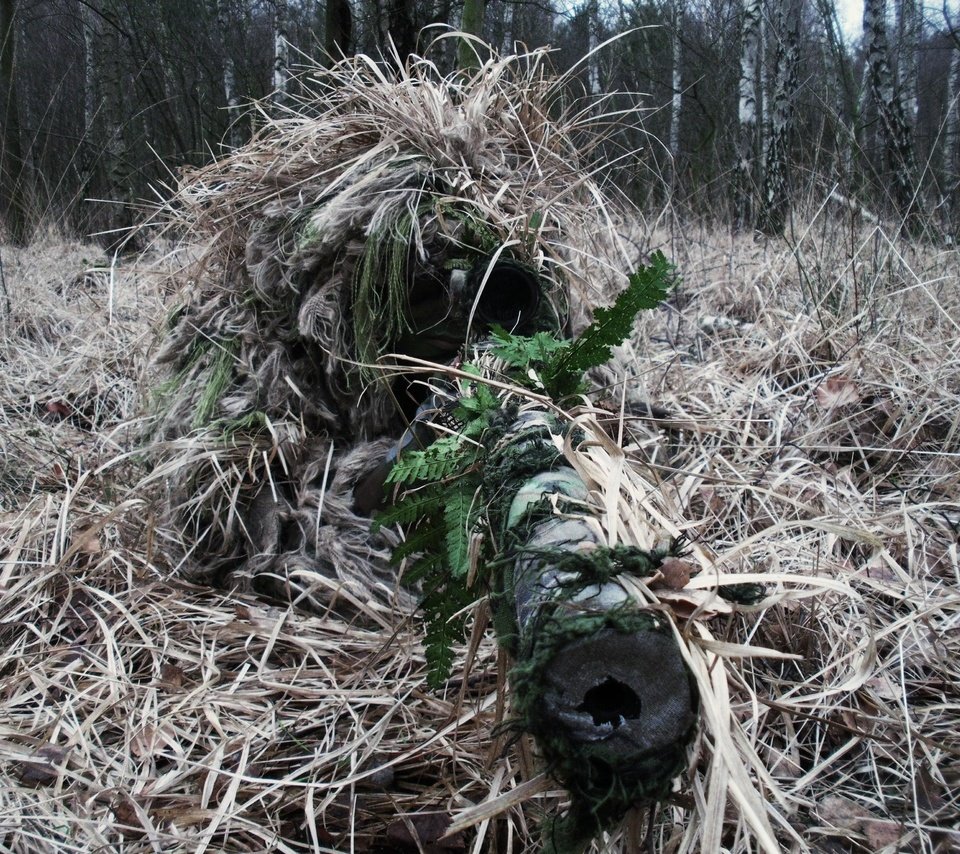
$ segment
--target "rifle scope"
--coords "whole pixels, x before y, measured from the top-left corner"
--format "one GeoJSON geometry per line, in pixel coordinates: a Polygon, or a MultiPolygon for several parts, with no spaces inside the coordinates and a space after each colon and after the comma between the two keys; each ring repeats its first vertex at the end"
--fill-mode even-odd
{"type": "Polygon", "coordinates": [[[476,294],[482,288],[476,310],[476,317],[487,329],[496,324],[512,332],[523,334],[531,331],[540,305],[541,293],[541,282],[534,271],[512,260],[498,260],[491,269],[487,263],[480,263],[471,270],[467,284],[469,293],[476,294]]]}

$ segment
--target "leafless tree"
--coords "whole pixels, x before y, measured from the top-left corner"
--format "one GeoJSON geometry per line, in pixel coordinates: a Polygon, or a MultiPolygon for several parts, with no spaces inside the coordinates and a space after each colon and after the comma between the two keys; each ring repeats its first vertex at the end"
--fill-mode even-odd
{"type": "Polygon", "coordinates": [[[895,89],[893,72],[890,61],[886,19],[886,0],[864,0],[864,40],[867,51],[867,73],[870,95],[877,112],[892,188],[892,199],[907,230],[916,230],[920,225],[917,218],[917,188],[915,182],[916,168],[911,128],[904,111],[904,104],[895,89]]]}
{"type": "Polygon", "coordinates": [[[758,56],[760,47],[763,6],[761,0],[743,0],[742,10],[738,121],[739,125],[738,152],[735,182],[735,216],[737,228],[753,227],[753,202],[756,184],[756,160],[758,140],[757,103],[758,77],[758,56]]]}
{"type": "Polygon", "coordinates": [[[770,114],[765,124],[765,144],[764,172],[758,226],[759,230],[769,235],[783,234],[790,200],[788,181],[788,144],[793,128],[794,106],[798,77],[802,0],[780,0],[777,9],[777,38],[775,66],[776,70],[770,114]]]}
{"type": "Polygon", "coordinates": [[[0,187],[2,198],[0,206],[10,238],[16,244],[26,243],[30,235],[27,186],[30,174],[22,150],[18,87],[17,41],[17,0],[0,0],[0,102],[3,106],[3,127],[0,136],[0,187]]]}

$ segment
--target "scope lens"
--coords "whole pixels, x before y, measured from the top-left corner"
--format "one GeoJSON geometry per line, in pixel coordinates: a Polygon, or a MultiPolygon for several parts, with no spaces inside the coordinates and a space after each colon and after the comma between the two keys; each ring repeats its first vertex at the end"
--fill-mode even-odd
{"type": "Polygon", "coordinates": [[[540,304],[541,290],[540,281],[536,274],[527,267],[509,260],[500,260],[488,271],[488,264],[482,262],[471,271],[468,287],[471,294],[482,288],[476,312],[477,319],[486,326],[498,325],[510,331],[524,334],[531,331],[540,304]]]}

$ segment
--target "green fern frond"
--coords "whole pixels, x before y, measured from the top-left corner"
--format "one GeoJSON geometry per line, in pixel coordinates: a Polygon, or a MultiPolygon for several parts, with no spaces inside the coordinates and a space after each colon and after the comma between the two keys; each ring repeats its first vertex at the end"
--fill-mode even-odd
{"type": "Polygon", "coordinates": [[[441,437],[426,449],[421,451],[406,451],[399,458],[387,477],[387,483],[402,485],[407,485],[422,481],[428,483],[436,482],[460,473],[475,463],[479,455],[479,449],[474,444],[466,442],[461,435],[441,437]]]}
{"type": "Polygon", "coordinates": [[[446,488],[441,485],[425,486],[414,491],[407,491],[397,502],[377,514],[373,522],[373,532],[377,533],[381,528],[392,525],[404,525],[418,522],[441,509],[446,496],[446,488]]]}
{"type": "Polygon", "coordinates": [[[474,478],[461,478],[447,493],[443,511],[447,565],[454,578],[465,578],[469,568],[469,547],[477,515],[475,507],[476,491],[478,485],[474,478]]]}
{"type": "Polygon", "coordinates": [[[424,524],[413,531],[409,531],[403,542],[394,547],[391,556],[391,563],[398,563],[404,559],[419,553],[431,551],[439,551],[443,545],[445,531],[438,525],[424,524]]]}
{"type": "Polygon", "coordinates": [[[426,625],[425,640],[425,651],[428,668],[428,684],[433,690],[442,687],[449,675],[455,661],[454,644],[464,641],[466,618],[462,614],[455,616],[470,604],[473,599],[472,594],[463,586],[444,587],[430,590],[421,603],[426,625]]]}
{"type": "Polygon", "coordinates": [[[655,308],[666,298],[676,279],[675,268],[659,250],[652,255],[650,265],[641,268],[629,277],[629,286],[620,293],[612,307],[608,309],[600,308],[595,311],[595,319],[577,339],[551,363],[546,373],[548,382],[568,376],[579,376],[591,368],[604,364],[613,357],[611,348],[622,343],[630,336],[636,316],[641,310],[655,308]]]}

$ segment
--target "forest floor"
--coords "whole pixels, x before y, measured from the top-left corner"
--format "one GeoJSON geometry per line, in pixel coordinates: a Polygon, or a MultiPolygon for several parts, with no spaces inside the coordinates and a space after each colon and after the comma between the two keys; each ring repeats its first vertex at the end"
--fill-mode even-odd
{"type": "MultiPolygon", "coordinates": [[[[418,851],[477,851],[535,851],[542,818],[562,807],[563,794],[537,776],[531,745],[495,728],[504,717],[504,665],[488,632],[468,673],[459,668],[444,692],[427,690],[419,619],[355,595],[328,615],[305,615],[258,599],[184,585],[162,562],[164,536],[139,481],[145,473],[137,442],[151,385],[147,362],[174,295],[167,275],[177,259],[159,254],[115,264],[95,247],[49,238],[22,250],[1,246],[0,322],[0,848],[11,851],[418,851]]],[[[797,654],[798,660],[749,657],[723,660],[740,751],[759,760],[746,769],[764,801],[778,845],[785,850],[948,852],[960,843],[960,252],[903,242],[883,231],[817,218],[788,241],[761,241],[664,219],[640,232],[643,249],[663,249],[684,279],[667,304],[638,323],[636,369],[649,397],[687,426],[665,431],[683,526],[729,572],[763,573],[776,586],[815,577],[820,586],[757,612],[718,616],[709,622],[714,637],[797,654]]],[[[659,810],[652,843],[656,851],[759,850],[733,800],[711,818],[704,786],[726,785],[703,754],[695,754],[674,800],[659,810]]],[[[610,851],[639,851],[647,821],[639,812],[602,843],[610,851]]]]}

